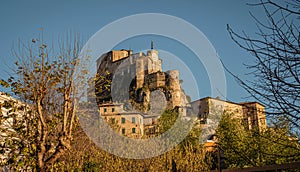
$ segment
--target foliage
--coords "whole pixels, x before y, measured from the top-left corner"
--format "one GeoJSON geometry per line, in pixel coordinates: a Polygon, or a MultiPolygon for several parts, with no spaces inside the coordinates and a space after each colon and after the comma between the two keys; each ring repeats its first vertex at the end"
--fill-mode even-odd
{"type": "MultiPolygon", "coordinates": [[[[7,86],[6,83],[10,86],[12,94],[29,107],[30,113],[26,112],[15,124],[13,128],[18,134],[18,138],[24,138],[24,141],[29,141],[32,145],[27,145],[22,152],[17,153],[15,152],[14,156],[22,156],[26,159],[34,159],[35,161],[31,168],[40,171],[45,171],[50,165],[55,163],[58,158],[68,149],[70,149],[74,124],[75,120],[76,96],[77,87],[75,86],[74,77],[75,67],[79,62],[77,58],[80,50],[80,44],[78,36],[71,38],[67,37],[66,40],[61,40],[58,47],[58,51],[54,51],[56,47],[49,47],[43,39],[43,34],[36,39],[34,39],[27,45],[21,42],[17,49],[13,53],[19,59],[16,63],[16,76],[10,78],[5,82],[1,82],[2,85],[7,86]],[[26,130],[32,131],[25,134],[16,129],[22,127],[26,130]],[[32,154],[25,154],[24,152],[33,150],[32,154]],[[27,126],[22,126],[24,122],[27,126]]],[[[18,143],[10,143],[7,147],[16,146],[18,143]]],[[[12,167],[16,166],[15,162],[10,164],[12,167]]],[[[22,163],[25,165],[30,165],[25,162],[22,163]]],[[[13,110],[16,107],[12,106],[13,110]]],[[[84,75],[83,71],[80,72],[84,75]]]]}
{"type": "MultiPolygon", "coordinates": [[[[89,166],[88,170],[94,169],[100,171],[173,171],[177,170],[180,171],[208,171],[210,168],[210,161],[205,161],[205,153],[202,147],[199,143],[198,140],[200,133],[200,128],[194,128],[182,142],[171,150],[159,156],[141,160],[120,158],[120,157],[110,154],[98,148],[85,134],[79,126],[75,133],[74,141],[70,150],[65,153],[64,156],[59,159],[60,164],[57,168],[53,168],[53,170],[63,169],[65,171],[71,171],[75,169],[82,171],[86,170],[89,166]]],[[[177,112],[172,110],[167,110],[159,121],[162,122],[162,119],[175,122],[176,118],[177,112]]],[[[170,127],[174,124],[172,123],[163,123],[169,126],[164,128],[166,129],[170,127]]]]}
{"type": "Polygon", "coordinates": [[[178,112],[172,109],[167,109],[167,110],[163,112],[163,113],[159,118],[159,122],[158,126],[160,134],[164,133],[165,132],[171,128],[173,126],[177,119],[179,114],[178,113],[178,112]]]}
{"type": "Polygon", "coordinates": [[[300,14],[299,9],[300,5],[300,1],[296,0],[294,1],[278,2],[271,0],[260,0],[260,2],[252,5],[261,7],[266,16],[265,20],[256,18],[255,15],[251,14],[258,26],[256,35],[250,36],[244,32],[242,35],[235,32],[228,26],[228,31],[233,41],[243,49],[249,52],[254,58],[254,63],[246,65],[254,79],[252,80],[243,80],[233,74],[242,87],[247,91],[258,101],[265,105],[267,110],[266,114],[270,120],[275,124],[262,133],[257,130],[252,130],[246,133],[241,139],[237,137],[234,128],[230,128],[232,132],[223,133],[233,140],[233,144],[223,143],[227,150],[225,150],[229,163],[233,166],[238,165],[242,166],[268,164],[279,164],[289,162],[299,161],[299,142],[300,116],[300,77],[300,39],[299,24],[300,14]],[[238,160],[238,157],[230,155],[229,144],[232,148],[236,144],[235,139],[242,142],[242,147],[247,147],[247,150],[240,150],[240,146],[235,149],[238,155],[242,155],[248,158],[247,162],[238,160]],[[235,161],[243,162],[241,164],[235,163],[235,161]]]}
{"type": "Polygon", "coordinates": [[[253,152],[253,149],[249,149],[248,145],[247,144],[247,139],[251,140],[248,138],[248,134],[245,129],[241,124],[241,123],[238,119],[231,117],[235,114],[228,113],[224,113],[219,124],[217,131],[218,138],[220,147],[224,152],[224,156],[225,156],[228,167],[236,167],[255,166],[254,161],[253,163],[252,159],[256,159],[256,152],[253,152]]]}
{"type": "Polygon", "coordinates": [[[247,130],[243,127],[241,119],[233,118],[231,117],[235,114],[224,113],[222,117],[217,133],[219,142],[218,143],[220,147],[223,151],[228,168],[240,167],[257,166],[286,163],[295,162],[300,160],[300,149],[298,141],[293,137],[290,136],[287,128],[276,128],[270,127],[260,133],[258,129],[247,130]]]}

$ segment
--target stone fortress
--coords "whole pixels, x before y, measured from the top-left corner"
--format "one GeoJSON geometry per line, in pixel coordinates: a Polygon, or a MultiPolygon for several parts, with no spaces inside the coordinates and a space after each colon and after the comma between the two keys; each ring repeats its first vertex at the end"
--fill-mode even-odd
{"type": "Polygon", "coordinates": [[[186,115],[186,109],[189,105],[185,93],[181,87],[178,70],[171,70],[164,72],[162,70],[162,60],[159,56],[158,51],[153,49],[153,42],[150,47],[152,48],[145,53],[141,52],[133,54],[132,50],[113,50],[102,55],[97,61],[97,75],[101,77],[95,80],[95,90],[89,90],[91,91],[95,91],[97,103],[100,109],[101,116],[119,133],[126,136],[136,138],[140,138],[146,135],[148,136],[157,134],[158,129],[157,126],[158,119],[165,109],[180,109],[181,115],[186,115]]]}
{"type": "MultiPolygon", "coordinates": [[[[97,62],[97,73],[101,76],[105,76],[102,82],[96,83],[96,88],[100,88],[100,91],[96,95],[98,104],[102,104],[105,102],[119,102],[127,104],[129,103],[133,105],[135,109],[146,113],[151,108],[152,110],[159,105],[151,104],[155,101],[151,99],[151,92],[158,91],[163,94],[159,98],[165,98],[166,108],[172,108],[186,106],[188,102],[180,83],[178,70],[171,70],[164,72],[162,70],[162,59],[159,58],[158,51],[153,49],[153,43],[151,50],[147,50],[147,54],[140,52],[133,54],[131,50],[113,50],[102,55],[97,62]],[[105,83],[112,86],[110,89],[101,88],[102,87],[105,83]]],[[[157,102],[163,103],[162,100],[157,102]]],[[[163,104],[159,104],[160,107],[163,104]]]]}
{"type": "Polygon", "coordinates": [[[119,133],[125,136],[136,138],[149,137],[156,135],[159,130],[157,127],[158,120],[164,109],[175,109],[181,117],[188,119],[191,114],[195,114],[200,127],[206,127],[208,117],[213,113],[212,109],[216,107],[222,107],[223,111],[231,112],[245,124],[247,129],[257,128],[262,132],[267,126],[264,106],[256,102],[251,102],[237,103],[221,100],[217,98],[206,97],[192,102],[188,102],[187,97],[181,87],[178,70],[171,70],[164,72],[162,70],[162,60],[159,56],[158,51],[153,49],[153,42],[151,48],[146,53],[140,52],[133,54],[132,50],[113,50],[102,55],[97,61],[97,75],[101,77],[95,81],[95,90],[91,90],[96,92],[96,98],[100,111],[100,115],[119,133]]]}

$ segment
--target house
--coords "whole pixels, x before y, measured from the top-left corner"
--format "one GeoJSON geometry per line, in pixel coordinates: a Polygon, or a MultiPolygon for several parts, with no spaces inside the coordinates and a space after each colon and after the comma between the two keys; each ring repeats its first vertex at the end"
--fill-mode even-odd
{"type": "Polygon", "coordinates": [[[266,120],[265,109],[263,105],[257,102],[246,102],[236,103],[228,101],[222,100],[219,98],[206,97],[201,99],[191,102],[191,105],[193,109],[193,111],[197,113],[200,123],[204,125],[207,124],[207,120],[209,119],[209,115],[215,114],[217,113],[222,114],[225,112],[233,114],[233,116],[232,117],[240,119],[247,127],[250,130],[258,127],[259,131],[263,131],[267,126],[266,120]]]}
{"type": "Polygon", "coordinates": [[[124,105],[121,103],[105,102],[107,103],[103,103],[99,106],[100,116],[105,119],[110,126],[118,133],[121,135],[126,136],[131,138],[135,138],[150,137],[156,134],[157,134],[157,124],[158,116],[151,115],[142,113],[141,112],[129,111],[124,110],[124,105]]]}

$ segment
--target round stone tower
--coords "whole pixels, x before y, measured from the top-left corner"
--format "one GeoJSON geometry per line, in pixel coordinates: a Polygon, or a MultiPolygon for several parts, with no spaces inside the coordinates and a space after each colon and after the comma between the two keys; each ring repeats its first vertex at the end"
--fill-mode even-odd
{"type": "Polygon", "coordinates": [[[168,86],[170,90],[169,90],[171,94],[171,103],[173,108],[177,106],[182,106],[181,95],[181,88],[179,78],[179,71],[177,70],[170,70],[166,72],[167,74],[166,78],[167,82],[167,86],[168,86]]]}

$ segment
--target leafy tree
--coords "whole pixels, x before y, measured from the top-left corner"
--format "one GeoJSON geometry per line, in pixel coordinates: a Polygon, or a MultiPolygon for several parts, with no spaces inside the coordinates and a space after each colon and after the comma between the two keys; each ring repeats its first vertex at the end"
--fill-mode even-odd
{"type": "Polygon", "coordinates": [[[266,19],[257,19],[255,15],[251,14],[255,20],[258,28],[255,36],[250,36],[244,32],[244,34],[239,34],[235,32],[228,26],[228,31],[233,41],[242,48],[250,53],[255,59],[254,63],[246,65],[248,69],[252,71],[250,73],[254,78],[254,80],[243,80],[236,76],[235,76],[242,87],[246,90],[258,101],[265,105],[266,105],[268,117],[276,117],[281,116],[287,119],[294,132],[299,131],[300,125],[300,77],[300,34],[299,30],[300,10],[300,0],[295,0],[283,2],[277,2],[273,0],[260,0],[260,2],[255,4],[249,4],[252,6],[258,6],[262,8],[266,16],[266,19]]]}
{"type": "Polygon", "coordinates": [[[159,118],[158,126],[159,130],[159,131],[161,134],[165,132],[171,128],[173,126],[177,119],[179,114],[175,110],[171,109],[167,109],[167,110],[163,112],[163,113],[159,118]]]}
{"type": "Polygon", "coordinates": [[[255,161],[252,160],[257,158],[257,152],[253,151],[253,145],[249,145],[252,147],[248,147],[247,143],[252,139],[250,139],[248,134],[243,126],[240,120],[236,118],[233,118],[234,114],[232,113],[224,112],[224,114],[223,114],[217,130],[218,139],[218,143],[220,147],[223,151],[226,159],[226,164],[229,168],[242,167],[252,166],[256,166],[255,161]]]}
{"type": "MultiPolygon", "coordinates": [[[[36,39],[35,38],[28,44],[20,42],[17,50],[14,50],[13,53],[18,59],[15,72],[16,76],[9,78],[7,81],[1,80],[2,86],[10,86],[12,93],[20,100],[29,107],[30,111],[24,112],[30,117],[15,120],[12,127],[18,135],[18,138],[23,138],[31,144],[24,147],[19,154],[23,156],[22,161],[28,158],[34,158],[36,166],[31,166],[39,171],[44,171],[53,164],[64,152],[70,148],[73,137],[73,129],[75,124],[76,94],[77,88],[74,81],[74,69],[79,62],[78,57],[81,45],[78,34],[74,36],[70,34],[65,40],[61,39],[58,46],[54,47],[49,47],[47,43],[43,40],[43,34],[36,39]],[[18,129],[22,126],[23,119],[26,125],[24,130],[31,130],[26,135],[18,129]],[[30,155],[26,154],[27,150],[33,151],[30,155]]],[[[16,164],[10,164],[13,166],[16,164]]]]}
{"type": "Polygon", "coordinates": [[[259,132],[259,129],[246,130],[242,124],[242,121],[236,118],[233,118],[234,114],[224,113],[221,120],[217,131],[218,139],[218,143],[220,147],[223,151],[228,168],[242,167],[257,166],[286,163],[299,161],[300,155],[300,151],[299,144],[297,139],[289,136],[288,132],[288,128],[280,128],[272,127],[268,128],[263,132],[259,132]]]}
{"type": "MultiPolygon", "coordinates": [[[[252,80],[243,80],[232,74],[244,89],[258,101],[266,106],[266,113],[269,120],[275,123],[264,132],[258,132],[254,130],[247,134],[247,138],[244,143],[249,147],[248,151],[257,152],[255,160],[250,156],[254,165],[261,164],[278,164],[286,162],[291,162],[299,160],[299,148],[300,110],[300,81],[299,77],[300,67],[300,34],[299,30],[300,8],[300,1],[296,0],[283,2],[278,2],[271,0],[260,0],[257,4],[249,4],[252,6],[258,6],[263,9],[266,17],[265,19],[257,19],[255,15],[251,14],[254,19],[258,27],[256,35],[250,36],[244,32],[242,35],[235,32],[228,26],[228,32],[235,43],[248,52],[254,57],[255,61],[251,64],[246,65],[254,79],[252,80]]],[[[240,155],[247,155],[245,152],[240,155]]]]}
{"type": "MultiPolygon", "coordinates": [[[[199,128],[194,128],[182,143],[176,146],[171,150],[159,156],[141,160],[121,158],[117,156],[108,153],[100,149],[85,135],[81,128],[75,131],[74,141],[71,146],[71,150],[66,152],[60,159],[61,164],[60,164],[53,170],[58,170],[71,171],[75,169],[80,170],[89,170],[93,169],[101,171],[170,171],[174,170],[183,171],[208,171],[210,164],[205,161],[204,151],[198,141],[200,130],[199,128]]],[[[163,129],[169,129],[174,123],[178,114],[175,110],[168,110],[160,117],[160,127],[163,123],[168,126],[163,129]]]]}

